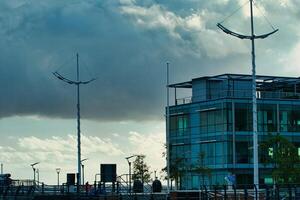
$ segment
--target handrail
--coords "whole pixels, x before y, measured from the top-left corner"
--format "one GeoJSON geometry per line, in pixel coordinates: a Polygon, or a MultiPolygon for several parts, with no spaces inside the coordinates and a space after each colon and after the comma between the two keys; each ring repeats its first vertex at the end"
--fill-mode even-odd
{"type": "MultiPolygon", "coordinates": [[[[203,95],[196,95],[180,98],[176,98],[176,99],[175,105],[180,105],[192,103],[196,102],[201,101],[213,100],[223,98],[252,98],[252,91],[250,90],[217,90],[217,92],[206,93],[203,95]]],[[[300,93],[293,92],[273,91],[256,91],[257,99],[300,99],[300,93]]]]}

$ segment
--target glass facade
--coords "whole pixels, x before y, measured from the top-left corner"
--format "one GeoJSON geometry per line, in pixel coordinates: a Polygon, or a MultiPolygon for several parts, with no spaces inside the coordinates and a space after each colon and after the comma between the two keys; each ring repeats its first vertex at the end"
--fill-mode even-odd
{"type": "MultiPolygon", "coordinates": [[[[171,107],[170,128],[170,154],[172,169],[177,167],[180,182],[179,187],[182,189],[196,189],[204,185],[225,184],[225,177],[234,173],[238,184],[248,184],[252,183],[253,144],[252,143],[252,105],[250,100],[240,100],[224,99],[211,102],[196,103],[180,106],[171,107]],[[211,174],[207,175],[200,174],[193,171],[193,167],[199,165],[199,159],[201,154],[205,156],[201,164],[211,169],[211,174]]],[[[300,105],[290,104],[278,101],[260,102],[259,100],[257,117],[258,121],[259,142],[266,138],[269,133],[286,133],[290,139],[296,145],[300,153],[300,135],[296,134],[300,131],[300,105]]],[[[270,178],[262,175],[262,182],[269,181],[270,178]]],[[[272,155],[272,149],[269,149],[265,154],[272,155]]]]}
{"type": "MultiPolygon", "coordinates": [[[[231,175],[235,174],[237,184],[249,184],[253,183],[253,138],[252,102],[251,98],[252,92],[252,77],[248,75],[229,74],[217,75],[218,76],[196,78],[191,81],[171,85],[175,88],[188,88],[192,89],[192,97],[189,97],[190,101],[182,101],[187,103],[177,105],[178,102],[175,94],[175,105],[170,107],[170,122],[168,142],[170,153],[170,162],[173,172],[177,172],[177,178],[180,182],[179,187],[182,189],[197,189],[203,185],[212,185],[225,184],[225,177],[231,175]],[[197,166],[204,166],[210,169],[211,173],[205,174],[197,172],[197,166]]],[[[258,139],[259,143],[267,139],[269,133],[279,133],[293,142],[298,149],[300,156],[300,79],[287,77],[257,76],[257,117],[258,139]]],[[[266,183],[271,181],[270,178],[271,168],[267,166],[259,165],[260,177],[260,183],[266,183]]],[[[272,148],[266,152],[259,152],[259,159],[266,155],[272,156],[272,148]]]]}

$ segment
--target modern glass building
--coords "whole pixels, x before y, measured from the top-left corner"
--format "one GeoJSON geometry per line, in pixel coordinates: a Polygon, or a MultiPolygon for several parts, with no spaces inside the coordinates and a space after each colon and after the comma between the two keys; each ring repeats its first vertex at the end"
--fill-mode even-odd
{"type": "MultiPolygon", "coordinates": [[[[175,104],[169,107],[170,114],[169,133],[167,136],[167,144],[170,150],[170,155],[169,159],[171,173],[176,174],[180,183],[180,189],[198,189],[202,184],[209,185],[225,184],[225,178],[231,175],[235,175],[237,184],[253,184],[253,174],[252,107],[251,86],[252,76],[240,74],[221,74],[223,75],[201,77],[193,79],[191,81],[169,85],[170,88],[174,88],[175,104]],[[194,170],[195,166],[207,166],[211,171],[211,176],[202,176],[194,170]],[[186,98],[178,98],[178,93],[183,90],[190,90],[193,96],[186,98]]],[[[257,76],[258,131],[259,142],[266,139],[269,133],[279,133],[284,136],[294,143],[299,151],[300,147],[300,78],[269,76],[257,76]]],[[[259,179],[260,183],[267,183],[271,181],[271,168],[259,163],[259,179]]]]}

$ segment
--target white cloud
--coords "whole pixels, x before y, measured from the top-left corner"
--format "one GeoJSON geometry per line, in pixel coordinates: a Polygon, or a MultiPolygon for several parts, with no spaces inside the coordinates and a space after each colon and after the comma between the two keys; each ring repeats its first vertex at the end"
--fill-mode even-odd
{"type": "MultiPolygon", "coordinates": [[[[12,174],[14,178],[31,178],[31,173],[23,174],[19,169],[25,169],[30,172],[30,164],[36,162],[40,162],[38,167],[43,177],[43,181],[49,184],[54,183],[55,179],[52,175],[57,167],[62,168],[64,172],[75,172],[77,164],[77,137],[74,135],[68,135],[64,137],[53,136],[46,138],[33,136],[9,139],[16,142],[14,146],[4,145],[0,146],[0,156],[5,165],[10,167],[7,170],[12,174]]],[[[153,129],[158,131],[156,133],[144,134],[132,131],[128,133],[128,137],[116,133],[110,136],[112,138],[102,138],[95,136],[82,135],[82,158],[88,158],[85,165],[86,167],[86,180],[92,181],[96,173],[99,173],[99,163],[116,163],[118,166],[118,174],[127,173],[127,164],[124,158],[128,155],[135,154],[142,154],[146,155],[146,161],[151,168],[152,171],[155,170],[159,171],[165,165],[164,160],[162,157],[164,138],[164,125],[160,125],[153,129]]]]}
{"type": "Polygon", "coordinates": [[[284,67],[283,66],[284,71],[288,73],[289,74],[299,74],[300,72],[300,67],[299,69],[300,61],[300,41],[298,41],[297,45],[285,56],[282,55],[282,59],[281,57],[280,61],[284,67]]]}
{"type": "MultiPolygon", "coordinates": [[[[0,146],[0,156],[7,162],[12,162],[16,163],[20,162],[25,162],[29,163],[37,160],[52,163],[64,161],[73,161],[77,158],[74,153],[77,151],[77,138],[73,135],[69,135],[65,137],[59,137],[53,136],[50,138],[41,138],[33,136],[19,138],[17,141],[17,146],[13,148],[9,146],[0,146]]],[[[119,156],[124,154],[120,148],[109,139],[102,139],[96,136],[88,136],[82,135],[82,154],[86,156],[93,154],[104,154],[110,156],[119,156]]]]}
{"type": "Polygon", "coordinates": [[[128,138],[130,142],[132,147],[134,147],[131,153],[132,154],[142,154],[146,155],[146,160],[150,166],[153,171],[156,170],[160,171],[165,165],[165,161],[163,157],[162,159],[162,154],[165,150],[164,151],[165,136],[164,132],[158,132],[145,135],[137,132],[130,132],[129,134],[129,138],[128,138]]]}
{"type": "Polygon", "coordinates": [[[178,43],[178,47],[184,47],[183,51],[188,52],[192,55],[198,57],[202,57],[204,54],[211,58],[220,58],[228,56],[228,55],[245,53],[248,51],[243,41],[224,38],[224,34],[219,32],[216,27],[212,28],[208,28],[207,22],[213,19],[217,22],[218,14],[205,10],[201,10],[189,13],[187,16],[181,16],[157,4],[153,4],[149,7],[144,7],[133,3],[131,4],[127,4],[120,7],[121,12],[126,16],[130,18],[135,25],[146,30],[156,30],[163,29],[178,43]]]}

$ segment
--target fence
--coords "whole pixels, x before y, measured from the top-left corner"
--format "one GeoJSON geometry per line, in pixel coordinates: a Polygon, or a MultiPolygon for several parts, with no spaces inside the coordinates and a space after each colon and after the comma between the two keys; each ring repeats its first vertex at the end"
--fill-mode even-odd
{"type": "Polygon", "coordinates": [[[149,192],[145,193],[135,193],[117,190],[113,191],[113,190],[102,191],[99,185],[87,187],[85,186],[79,186],[81,187],[62,185],[60,186],[43,184],[39,186],[35,185],[1,186],[0,189],[0,199],[53,199],[57,200],[66,198],[71,199],[100,199],[129,200],[168,200],[166,199],[175,200],[300,200],[300,185],[293,184],[287,185],[260,185],[260,189],[258,189],[253,185],[239,185],[238,187],[218,186],[202,187],[198,190],[182,190],[172,191],[168,195],[165,190],[161,193],[153,193],[149,192]]]}

